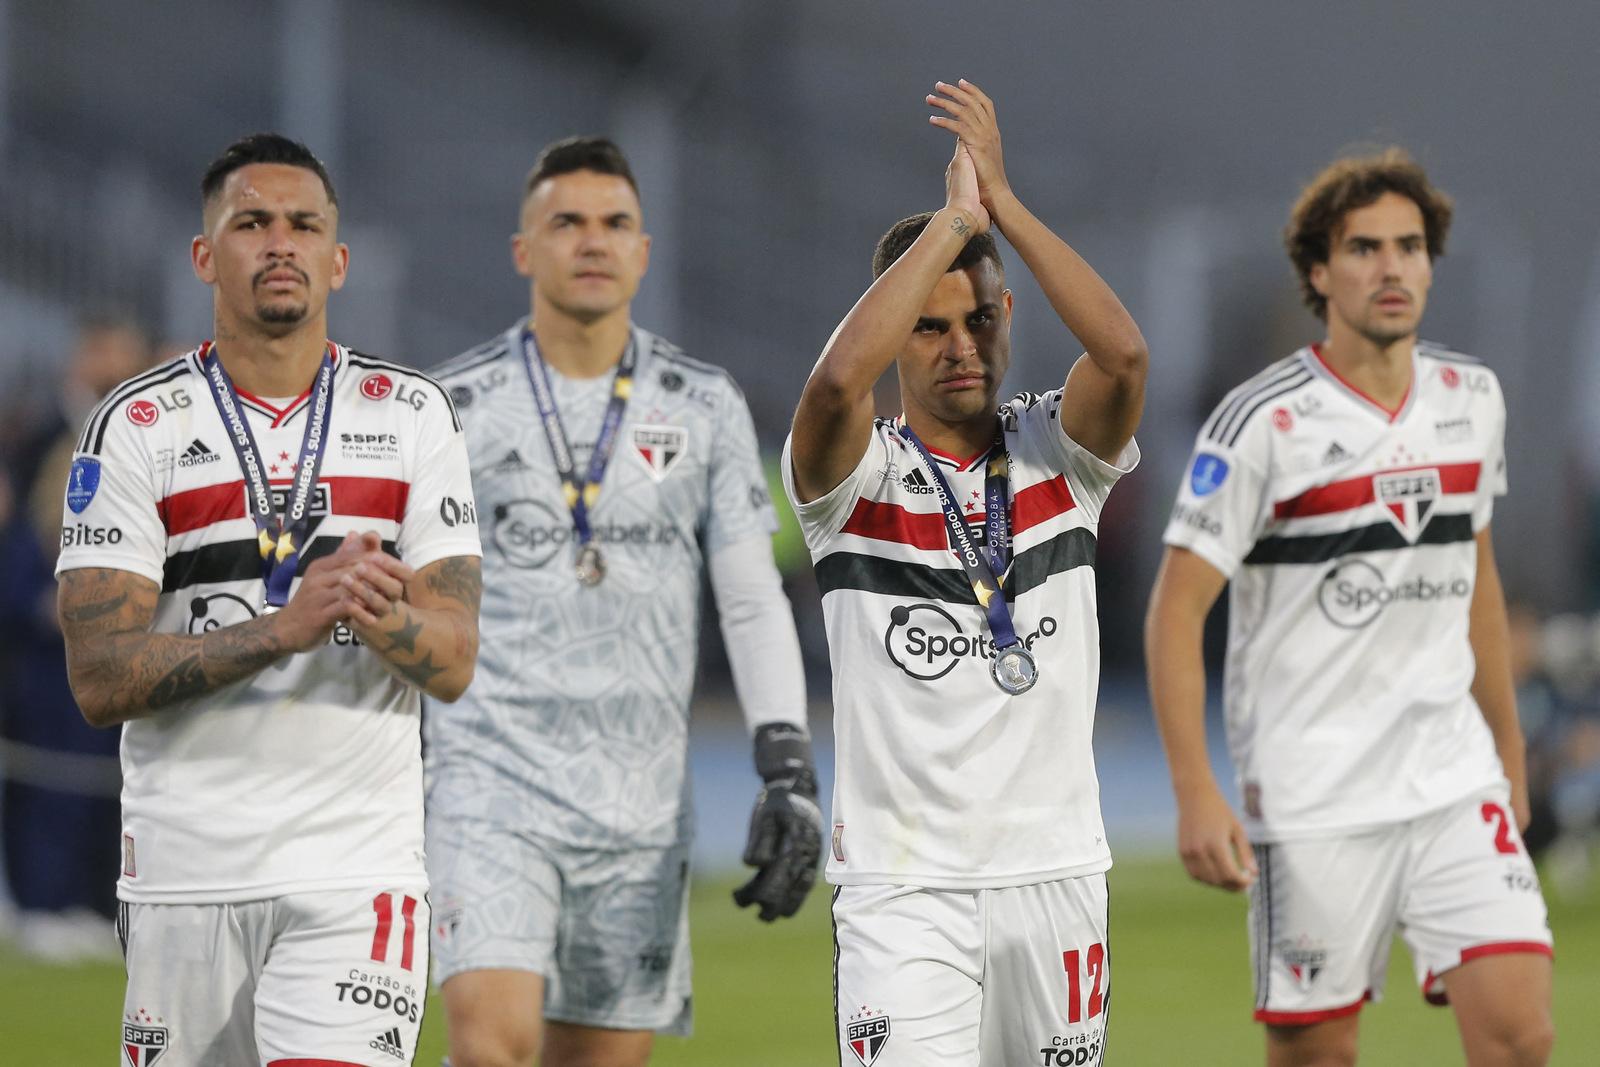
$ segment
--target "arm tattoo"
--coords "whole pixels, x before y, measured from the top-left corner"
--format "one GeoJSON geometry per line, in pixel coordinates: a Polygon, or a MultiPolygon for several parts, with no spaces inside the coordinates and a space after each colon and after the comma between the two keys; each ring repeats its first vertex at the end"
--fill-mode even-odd
{"type": "Polygon", "coordinates": [[[394,664],[395,669],[403,675],[419,689],[426,689],[429,682],[438,675],[444,672],[446,667],[433,664],[431,651],[425,651],[421,661],[414,664],[394,664]]]}
{"type": "Polygon", "coordinates": [[[951,228],[958,236],[965,237],[970,233],[971,229],[969,225],[964,219],[957,217],[951,222],[951,228]]]}
{"type": "Polygon", "coordinates": [[[474,558],[456,556],[443,560],[438,568],[430,568],[426,574],[426,582],[430,591],[439,596],[458,600],[476,616],[480,605],[482,588],[480,563],[474,558]]]}
{"type": "Polygon", "coordinates": [[[267,621],[261,619],[195,636],[150,632],[160,596],[157,584],[137,575],[112,569],[94,568],[65,572],[60,583],[59,610],[73,691],[89,720],[102,726],[127,721],[213,691],[254,674],[286,654],[267,621]]]}
{"type": "Polygon", "coordinates": [[[156,709],[178,701],[207,692],[210,686],[205,673],[201,655],[197,653],[185,657],[151,687],[145,701],[146,708],[156,709]]]}
{"type": "Polygon", "coordinates": [[[423,627],[422,622],[414,620],[409,612],[404,606],[396,605],[396,613],[402,617],[402,624],[398,629],[384,632],[392,642],[387,652],[402,651],[415,655],[416,651],[416,640],[423,627]]]}

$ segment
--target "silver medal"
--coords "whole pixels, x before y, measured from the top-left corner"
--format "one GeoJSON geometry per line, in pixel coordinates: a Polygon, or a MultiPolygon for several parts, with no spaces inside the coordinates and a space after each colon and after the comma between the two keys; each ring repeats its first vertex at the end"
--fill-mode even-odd
{"type": "Polygon", "coordinates": [[[600,551],[593,543],[583,545],[579,553],[575,566],[576,576],[582,585],[592,587],[598,585],[604,577],[605,565],[600,551]]]}
{"type": "Polygon", "coordinates": [[[1018,644],[999,649],[991,664],[991,673],[998,686],[1008,694],[1017,695],[1031,689],[1038,679],[1038,666],[1032,653],[1024,645],[1018,644]]]}

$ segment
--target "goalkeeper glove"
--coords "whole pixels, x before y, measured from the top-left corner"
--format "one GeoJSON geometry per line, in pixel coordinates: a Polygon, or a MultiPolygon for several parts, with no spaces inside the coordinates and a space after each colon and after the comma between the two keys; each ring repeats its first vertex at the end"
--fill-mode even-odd
{"type": "Polygon", "coordinates": [[[757,728],[755,735],[755,764],[764,782],[753,812],[742,862],[758,868],[754,876],[732,894],[738,907],[759,904],[759,918],[766,922],[795,914],[816,880],[822,845],[821,821],[816,778],[809,737],[802,728],[788,723],[768,723],[757,728]]]}

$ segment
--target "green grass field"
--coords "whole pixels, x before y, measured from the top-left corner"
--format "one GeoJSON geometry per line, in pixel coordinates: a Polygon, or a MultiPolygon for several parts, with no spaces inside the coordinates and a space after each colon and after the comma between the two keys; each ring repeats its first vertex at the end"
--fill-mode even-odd
{"type": "MultiPolygon", "coordinates": [[[[1108,1065],[1208,1066],[1261,1063],[1261,1035],[1250,1019],[1249,967],[1244,932],[1244,901],[1189,883],[1174,859],[1125,859],[1111,872],[1114,1011],[1110,1020],[1108,1065]]],[[[654,1064],[671,1067],[831,1067],[836,1061],[832,1040],[831,943],[826,888],[820,886],[796,920],[767,928],[728,900],[729,883],[705,881],[693,900],[696,1009],[696,1037],[660,1040],[654,1064]]],[[[117,966],[42,967],[0,950],[0,1064],[107,1067],[114,1063],[122,974],[117,966]]],[[[1552,925],[1556,935],[1556,1065],[1595,1064],[1600,1041],[1600,895],[1599,888],[1581,901],[1552,901],[1552,925]]],[[[1385,1001],[1363,1011],[1363,1067],[1432,1067],[1463,1062],[1449,1011],[1426,1007],[1417,996],[1404,949],[1397,944],[1385,1001]]],[[[444,1050],[442,1011],[429,1008],[417,1065],[436,1067],[444,1050]]]]}

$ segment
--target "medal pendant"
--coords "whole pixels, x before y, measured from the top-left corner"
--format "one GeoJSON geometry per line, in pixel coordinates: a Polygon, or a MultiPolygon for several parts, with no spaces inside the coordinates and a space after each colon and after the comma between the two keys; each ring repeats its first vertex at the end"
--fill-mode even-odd
{"type": "Polygon", "coordinates": [[[575,572],[580,584],[589,587],[597,586],[605,576],[605,565],[599,549],[594,544],[585,544],[579,552],[575,566],[575,572]]]}
{"type": "Polygon", "coordinates": [[[1008,694],[1017,695],[1032,689],[1038,678],[1038,666],[1033,654],[1023,645],[1018,644],[999,649],[991,664],[991,674],[998,686],[1008,694]]]}

